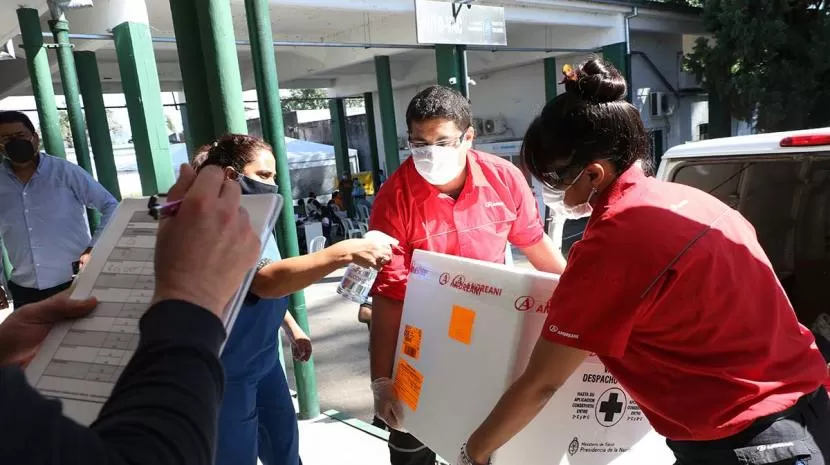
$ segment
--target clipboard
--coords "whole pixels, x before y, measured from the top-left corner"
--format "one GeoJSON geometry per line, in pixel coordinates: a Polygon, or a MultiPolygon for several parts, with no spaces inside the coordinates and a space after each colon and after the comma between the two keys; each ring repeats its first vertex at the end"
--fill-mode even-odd
{"type": "MultiPolygon", "coordinates": [[[[76,277],[70,289],[73,300],[97,297],[99,304],[91,314],[81,319],[65,322],[54,327],[25,371],[29,383],[45,396],[61,400],[66,415],[81,424],[88,425],[95,420],[121,374],[137,348],[139,339],[139,320],[150,306],[155,286],[154,257],[158,222],[149,212],[146,198],[123,200],[92,251],[89,262],[76,277]]],[[[283,198],[278,194],[242,195],[241,204],[247,211],[254,231],[258,234],[264,248],[282,210],[283,198]]],[[[222,321],[228,335],[231,331],[256,271],[252,267],[229,303],[222,321]]]]}

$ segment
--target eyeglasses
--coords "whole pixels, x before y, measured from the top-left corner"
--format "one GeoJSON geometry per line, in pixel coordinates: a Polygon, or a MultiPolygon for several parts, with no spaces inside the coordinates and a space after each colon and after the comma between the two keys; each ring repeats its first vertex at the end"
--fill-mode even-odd
{"type": "Polygon", "coordinates": [[[434,143],[430,143],[423,141],[418,141],[408,140],[408,149],[428,147],[429,146],[445,147],[450,148],[455,148],[461,145],[464,140],[465,134],[463,134],[456,139],[445,139],[437,141],[434,143]]]}
{"type": "Polygon", "coordinates": [[[536,164],[534,157],[525,157],[526,162],[530,164],[533,171],[539,174],[539,180],[549,188],[562,189],[570,186],[573,182],[565,182],[565,179],[570,176],[570,174],[574,172],[575,166],[571,165],[551,169],[547,168],[544,170],[540,169],[536,164]]]}

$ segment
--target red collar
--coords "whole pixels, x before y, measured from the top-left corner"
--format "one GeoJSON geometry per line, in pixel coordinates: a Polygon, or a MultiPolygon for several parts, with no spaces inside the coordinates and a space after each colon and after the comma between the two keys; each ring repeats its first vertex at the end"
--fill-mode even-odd
{"type": "MultiPolygon", "coordinates": [[[[647,177],[639,163],[635,163],[621,174],[603,191],[598,195],[593,205],[594,212],[601,212],[618,201],[629,188],[639,183],[647,177]]],[[[594,220],[595,215],[592,215],[591,221],[594,220]]]]}

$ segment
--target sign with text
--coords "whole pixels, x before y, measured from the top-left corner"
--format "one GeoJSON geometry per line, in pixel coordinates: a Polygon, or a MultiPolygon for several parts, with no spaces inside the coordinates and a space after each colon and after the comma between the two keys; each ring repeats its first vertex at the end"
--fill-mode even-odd
{"type": "Polygon", "coordinates": [[[457,3],[433,0],[415,0],[417,39],[420,44],[447,44],[507,46],[507,40],[504,7],[473,5],[464,5],[457,3]]]}

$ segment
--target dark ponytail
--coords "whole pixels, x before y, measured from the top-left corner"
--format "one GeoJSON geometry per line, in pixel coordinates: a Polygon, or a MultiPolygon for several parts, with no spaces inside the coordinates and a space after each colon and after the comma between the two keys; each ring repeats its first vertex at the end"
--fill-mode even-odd
{"type": "Polygon", "coordinates": [[[546,184],[553,185],[570,176],[576,175],[578,171],[593,162],[600,160],[610,160],[619,172],[625,171],[637,161],[646,158],[648,151],[648,138],[638,110],[625,99],[628,85],[622,75],[611,65],[599,58],[593,58],[576,68],[568,69],[564,80],[565,92],[550,101],[530,126],[525,136],[522,149],[522,158],[530,173],[546,184]]]}

